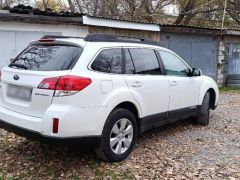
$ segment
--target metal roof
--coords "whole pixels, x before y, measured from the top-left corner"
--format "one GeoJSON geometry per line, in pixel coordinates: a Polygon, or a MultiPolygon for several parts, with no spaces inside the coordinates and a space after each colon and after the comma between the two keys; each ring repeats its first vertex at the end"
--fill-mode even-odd
{"type": "Polygon", "coordinates": [[[98,26],[116,28],[127,29],[142,30],[149,31],[153,31],[160,32],[160,26],[156,24],[145,23],[139,22],[128,21],[122,20],[112,19],[96,17],[88,16],[83,16],[83,24],[86,25],[98,26]]]}
{"type": "Polygon", "coordinates": [[[76,25],[83,25],[82,21],[82,17],[67,17],[51,16],[35,15],[29,14],[25,14],[7,13],[0,13],[0,21],[15,22],[22,22],[31,23],[48,24],[59,24],[76,25]]]}
{"type": "Polygon", "coordinates": [[[224,34],[229,35],[236,36],[240,36],[240,30],[238,29],[226,29],[224,33],[224,34]]]}

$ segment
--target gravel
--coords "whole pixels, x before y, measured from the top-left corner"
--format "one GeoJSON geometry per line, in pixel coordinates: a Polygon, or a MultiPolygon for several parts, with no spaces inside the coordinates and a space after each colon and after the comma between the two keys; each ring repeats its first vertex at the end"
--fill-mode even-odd
{"type": "Polygon", "coordinates": [[[240,93],[223,93],[220,97],[220,102],[218,108],[211,113],[210,125],[206,127],[195,125],[190,120],[186,120],[145,133],[138,142],[135,148],[129,158],[123,162],[110,164],[100,161],[96,156],[91,148],[81,147],[58,146],[44,145],[37,142],[31,141],[0,129],[0,179],[230,179],[228,180],[240,179],[240,101],[240,93]]]}

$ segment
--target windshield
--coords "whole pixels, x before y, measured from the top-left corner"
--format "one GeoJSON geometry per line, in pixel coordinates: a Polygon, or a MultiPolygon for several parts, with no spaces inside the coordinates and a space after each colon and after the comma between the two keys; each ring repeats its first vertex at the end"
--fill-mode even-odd
{"type": "Polygon", "coordinates": [[[78,60],[83,50],[83,48],[77,46],[67,45],[59,45],[53,44],[55,45],[32,45],[25,49],[9,66],[10,67],[18,69],[32,70],[37,71],[55,71],[68,70],[73,68],[78,60]]]}

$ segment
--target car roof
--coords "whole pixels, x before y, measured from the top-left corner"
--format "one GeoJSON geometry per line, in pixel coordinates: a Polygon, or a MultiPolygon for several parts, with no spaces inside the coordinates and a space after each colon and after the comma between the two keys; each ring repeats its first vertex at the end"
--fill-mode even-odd
{"type": "Polygon", "coordinates": [[[142,38],[131,37],[123,36],[118,36],[110,34],[103,34],[95,33],[87,35],[84,39],[83,37],[62,36],[46,35],[44,36],[38,41],[34,41],[33,43],[39,43],[39,41],[44,40],[54,39],[54,43],[63,43],[79,45],[79,46],[83,47],[87,44],[90,44],[96,47],[101,48],[122,47],[129,47],[148,48],[162,50],[170,52],[178,56],[177,54],[168,49],[161,46],[159,42],[151,40],[147,40],[142,38]]]}
{"type": "Polygon", "coordinates": [[[64,36],[60,36],[48,35],[43,36],[40,40],[45,40],[52,39],[60,41],[61,40],[65,41],[76,40],[76,42],[86,41],[87,42],[99,42],[104,43],[102,42],[115,43],[125,43],[123,44],[129,43],[129,45],[134,44],[149,45],[160,46],[159,42],[147,39],[135,37],[121,36],[119,36],[111,34],[102,34],[94,33],[88,35],[84,38],[80,37],[64,36]]]}

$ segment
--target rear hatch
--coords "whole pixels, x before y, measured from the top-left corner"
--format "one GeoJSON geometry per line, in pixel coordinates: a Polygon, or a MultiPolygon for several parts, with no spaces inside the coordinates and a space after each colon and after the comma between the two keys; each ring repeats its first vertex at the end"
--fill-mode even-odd
{"type": "Polygon", "coordinates": [[[78,60],[84,48],[75,45],[57,42],[53,42],[46,43],[36,43],[31,45],[22,52],[9,66],[2,69],[1,72],[0,105],[10,110],[24,114],[36,117],[42,117],[47,108],[51,105],[52,99],[54,95],[54,91],[46,89],[38,88],[39,84],[46,78],[58,77],[63,76],[68,74],[74,66],[78,60]]]}

